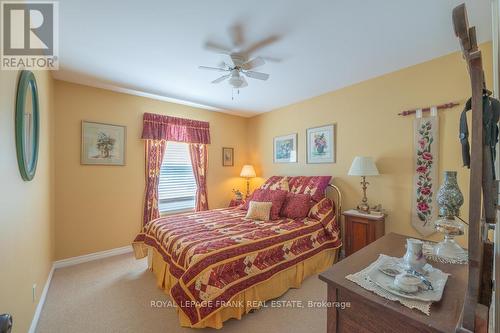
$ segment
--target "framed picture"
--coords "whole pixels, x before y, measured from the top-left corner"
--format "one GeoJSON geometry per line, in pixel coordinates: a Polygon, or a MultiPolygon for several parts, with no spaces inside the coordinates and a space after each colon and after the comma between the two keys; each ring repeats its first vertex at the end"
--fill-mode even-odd
{"type": "Polygon", "coordinates": [[[222,165],[225,166],[234,166],[234,148],[227,147],[223,147],[222,150],[222,165]]]}
{"type": "Polygon", "coordinates": [[[274,163],[292,163],[297,162],[297,133],[276,137],[274,139],[274,144],[273,157],[274,163]]]}
{"type": "Polygon", "coordinates": [[[126,126],[124,126],[100,123],[84,121],[82,121],[82,135],[81,158],[81,164],[88,165],[125,165],[126,126]]]}
{"type": "Polygon", "coordinates": [[[307,129],[307,163],[335,163],[335,124],[312,128],[307,129]]]}

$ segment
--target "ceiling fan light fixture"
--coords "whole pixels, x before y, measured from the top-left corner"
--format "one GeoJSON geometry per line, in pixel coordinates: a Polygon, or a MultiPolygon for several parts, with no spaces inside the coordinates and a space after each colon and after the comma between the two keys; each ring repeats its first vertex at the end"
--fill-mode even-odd
{"type": "Polygon", "coordinates": [[[235,88],[240,88],[244,86],[245,80],[240,74],[239,70],[238,69],[235,69],[231,70],[231,76],[229,80],[229,84],[235,88]]]}
{"type": "Polygon", "coordinates": [[[229,84],[235,88],[241,88],[244,84],[244,79],[238,75],[233,75],[229,80],[229,84]]]}

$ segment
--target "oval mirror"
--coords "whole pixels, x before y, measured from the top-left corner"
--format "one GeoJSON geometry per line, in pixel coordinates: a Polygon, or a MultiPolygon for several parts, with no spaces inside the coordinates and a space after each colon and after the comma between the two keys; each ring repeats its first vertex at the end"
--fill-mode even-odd
{"type": "Polygon", "coordinates": [[[28,181],[32,180],[35,174],[37,164],[39,140],[39,114],[38,93],[37,86],[34,74],[30,71],[22,70],[20,77],[17,90],[16,108],[15,123],[17,159],[21,175],[24,180],[28,181]]]}

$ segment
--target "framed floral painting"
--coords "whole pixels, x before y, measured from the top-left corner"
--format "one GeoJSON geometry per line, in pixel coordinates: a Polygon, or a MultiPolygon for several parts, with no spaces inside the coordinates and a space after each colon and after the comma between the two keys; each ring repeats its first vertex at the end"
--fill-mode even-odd
{"type": "Polygon", "coordinates": [[[223,147],[222,150],[222,164],[224,167],[227,166],[234,166],[234,149],[229,147],[223,147]]]}
{"type": "Polygon", "coordinates": [[[125,155],[126,127],[124,126],[100,123],[84,121],[82,121],[82,135],[81,158],[81,164],[88,165],[125,165],[125,155]]]}
{"type": "Polygon", "coordinates": [[[292,163],[297,162],[297,133],[276,137],[274,139],[273,159],[274,163],[292,163]]]}
{"type": "Polygon", "coordinates": [[[306,133],[307,137],[307,163],[335,163],[335,124],[312,128],[307,129],[306,133]]]}

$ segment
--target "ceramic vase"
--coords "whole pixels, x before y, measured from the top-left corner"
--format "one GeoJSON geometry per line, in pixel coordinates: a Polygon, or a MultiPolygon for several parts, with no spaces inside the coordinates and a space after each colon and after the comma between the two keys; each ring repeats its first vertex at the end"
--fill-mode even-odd
{"type": "Polygon", "coordinates": [[[439,207],[439,216],[443,217],[454,218],[455,216],[459,216],[459,211],[461,206],[463,205],[464,199],[457,182],[457,171],[444,171],[444,180],[441,186],[438,191],[437,196],[437,203],[439,207]]]}

